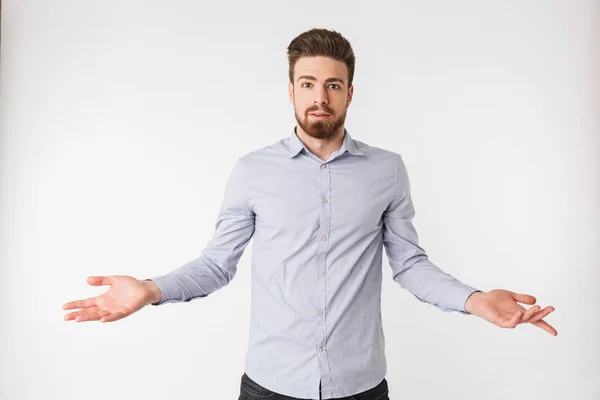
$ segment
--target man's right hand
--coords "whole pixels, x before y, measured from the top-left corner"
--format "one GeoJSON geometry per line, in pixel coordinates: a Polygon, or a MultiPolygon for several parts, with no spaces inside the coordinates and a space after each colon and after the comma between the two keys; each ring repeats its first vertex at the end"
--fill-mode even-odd
{"type": "Polygon", "coordinates": [[[109,290],[100,296],[68,302],[63,305],[63,310],[80,309],[65,315],[64,321],[74,320],[77,322],[100,320],[101,323],[116,321],[130,315],[151,303],[158,303],[161,299],[161,295],[160,290],[154,282],[149,280],[142,281],[130,276],[92,276],[87,279],[88,284],[95,286],[110,285],[109,290]]]}

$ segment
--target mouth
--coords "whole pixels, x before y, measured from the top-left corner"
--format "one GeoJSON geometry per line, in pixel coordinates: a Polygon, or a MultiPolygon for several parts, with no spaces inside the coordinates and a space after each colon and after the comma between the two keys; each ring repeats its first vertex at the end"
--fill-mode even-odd
{"type": "Polygon", "coordinates": [[[309,113],[309,117],[310,116],[314,119],[319,120],[323,120],[329,118],[331,115],[327,113],[309,113]]]}

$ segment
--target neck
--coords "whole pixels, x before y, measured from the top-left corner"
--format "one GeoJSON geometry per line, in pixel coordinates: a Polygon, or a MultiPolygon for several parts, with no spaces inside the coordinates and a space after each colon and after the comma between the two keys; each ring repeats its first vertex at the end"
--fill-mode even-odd
{"type": "Polygon", "coordinates": [[[343,125],[339,127],[332,137],[325,139],[314,138],[303,131],[299,125],[296,125],[296,132],[298,137],[307,148],[309,150],[315,155],[324,161],[328,159],[332,153],[340,149],[344,139],[344,133],[345,129],[343,125]]]}

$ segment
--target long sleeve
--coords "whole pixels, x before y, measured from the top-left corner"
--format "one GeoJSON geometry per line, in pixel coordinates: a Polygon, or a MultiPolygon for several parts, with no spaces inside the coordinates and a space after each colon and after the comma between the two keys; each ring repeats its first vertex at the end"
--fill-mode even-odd
{"type": "Polygon", "coordinates": [[[412,221],[415,211],[411,198],[409,178],[402,158],[398,156],[398,162],[395,177],[395,197],[383,215],[383,242],[393,273],[393,279],[410,292],[419,300],[430,304],[443,311],[449,312],[454,311],[464,314],[468,314],[464,308],[465,302],[472,293],[479,290],[463,283],[440,269],[430,261],[423,248],[419,246],[417,233],[412,221]]]}
{"type": "Polygon", "coordinates": [[[188,301],[198,297],[204,297],[228,284],[234,277],[237,269],[237,265],[254,232],[255,224],[255,215],[248,205],[244,187],[247,177],[242,161],[238,158],[228,178],[220,210],[215,227],[215,231],[212,238],[199,256],[180,267],[164,275],[150,278],[160,288],[162,295],[161,301],[151,305],[158,305],[170,302],[177,302],[188,301]]]}

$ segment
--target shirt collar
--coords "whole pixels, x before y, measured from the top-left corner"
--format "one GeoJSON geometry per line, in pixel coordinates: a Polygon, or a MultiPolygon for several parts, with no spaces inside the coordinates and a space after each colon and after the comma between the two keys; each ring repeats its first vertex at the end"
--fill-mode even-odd
{"type": "MultiPolygon", "coordinates": [[[[344,128],[344,137],[342,145],[338,151],[338,155],[342,154],[346,151],[354,155],[364,155],[364,153],[359,150],[354,141],[347,130],[344,128]]],[[[302,141],[298,137],[296,131],[296,126],[294,129],[288,140],[288,149],[290,158],[295,157],[303,148],[308,151],[302,141]]]]}

